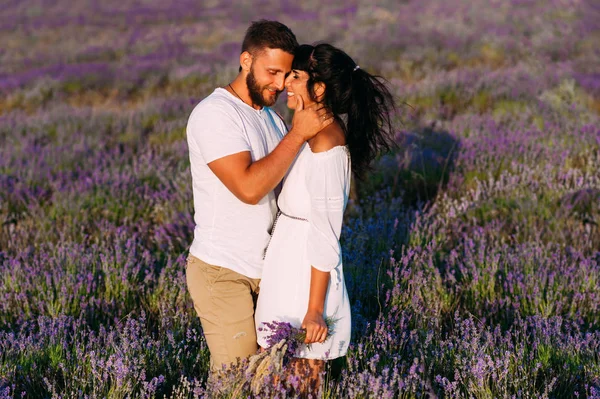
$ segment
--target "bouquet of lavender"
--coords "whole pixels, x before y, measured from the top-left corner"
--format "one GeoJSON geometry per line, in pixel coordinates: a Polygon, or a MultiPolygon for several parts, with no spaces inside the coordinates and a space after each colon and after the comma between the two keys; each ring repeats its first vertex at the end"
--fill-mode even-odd
{"type": "MultiPolygon", "coordinates": [[[[246,371],[246,376],[250,381],[251,389],[254,394],[260,392],[264,382],[269,375],[280,375],[284,365],[288,360],[294,356],[300,345],[303,345],[306,338],[306,330],[292,326],[290,323],[286,322],[273,321],[264,323],[259,329],[261,331],[271,331],[267,341],[269,348],[250,357],[248,367],[246,371]]],[[[334,332],[333,328],[336,320],[331,317],[326,317],[325,322],[328,328],[327,339],[329,339],[334,332]]]]}

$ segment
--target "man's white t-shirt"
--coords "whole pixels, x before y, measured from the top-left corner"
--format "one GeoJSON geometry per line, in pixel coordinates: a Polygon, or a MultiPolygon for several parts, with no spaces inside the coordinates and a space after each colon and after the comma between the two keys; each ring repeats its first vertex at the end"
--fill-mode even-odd
{"type": "Polygon", "coordinates": [[[194,239],[190,249],[191,254],[209,264],[224,267],[251,278],[260,278],[262,273],[263,255],[270,238],[270,231],[277,212],[276,196],[272,191],[256,205],[245,204],[229,191],[210,169],[207,164],[215,160],[229,155],[246,151],[250,151],[253,162],[262,158],[272,151],[282,139],[287,130],[283,122],[274,111],[267,107],[257,110],[251,107],[224,89],[218,88],[196,106],[189,117],[186,131],[190,157],[195,215],[194,239]]]}

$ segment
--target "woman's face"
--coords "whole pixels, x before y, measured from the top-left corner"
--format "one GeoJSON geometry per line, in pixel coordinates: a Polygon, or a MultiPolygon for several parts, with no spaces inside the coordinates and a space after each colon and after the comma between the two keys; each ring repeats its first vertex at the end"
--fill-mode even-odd
{"type": "Polygon", "coordinates": [[[288,77],[286,78],[285,85],[287,92],[287,106],[291,109],[295,109],[297,102],[297,97],[301,95],[303,102],[304,108],[316,103],[311,100],[307,88],[307,83],[309,79],[309,76],[307,72],[293,69],[288,77]]]}

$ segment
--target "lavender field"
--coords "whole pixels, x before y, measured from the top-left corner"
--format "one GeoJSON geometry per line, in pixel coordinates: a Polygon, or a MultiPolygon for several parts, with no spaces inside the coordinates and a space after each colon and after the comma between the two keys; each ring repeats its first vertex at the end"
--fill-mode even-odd
{"type": "MultiPolygon", "coordinates": [[[[191,109],[217,86],[225,86],[236,74],[241,39],[250,20],[277,19],[292,27],[300,42],[327,41],[344,49],[366,70],[386,76],[398,101],[398,150],[378,160],[367,180],[357,183],[342,234],[345,273],[353,312],[353,341],[347,358],[329,368],[323,398],[600,398],[600,4],[593,0],[398,0],[336,2],[263,0],[254,2],[119,0],[6,0],[0,9],[0,398],[207,398],[208,350],[185,284],[185,261],[193,230],[193,204],[185,128],[191,109]]],[[[278,386],[262,397],[293,397],[294,387],[278,386]]],[[[290,120],[283,101],[276,107],[290,120]]]]}

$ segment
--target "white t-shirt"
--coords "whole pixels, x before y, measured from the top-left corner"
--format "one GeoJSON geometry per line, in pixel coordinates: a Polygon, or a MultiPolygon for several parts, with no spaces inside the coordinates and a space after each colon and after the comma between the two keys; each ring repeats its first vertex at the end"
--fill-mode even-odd
{"type": "Polygon", "coordinates": [[[253,163],[262,158],[272,151],[282,139],[287,130],[283,122],[274,111],[267,107],[257,111],[224,89],[218,88],[194,108],[189,118],[186,131],[190,157],[195,215],[194,239],[190,249],[192,255],[210,264],[227,268],[251,278],[261,278],[264,252],[270,238],[270,231],[277,212],[276,197],[272,191],[256,205],[245,204],[229,191],[206,164],[225,156],[250,150],[253,163]]]}

